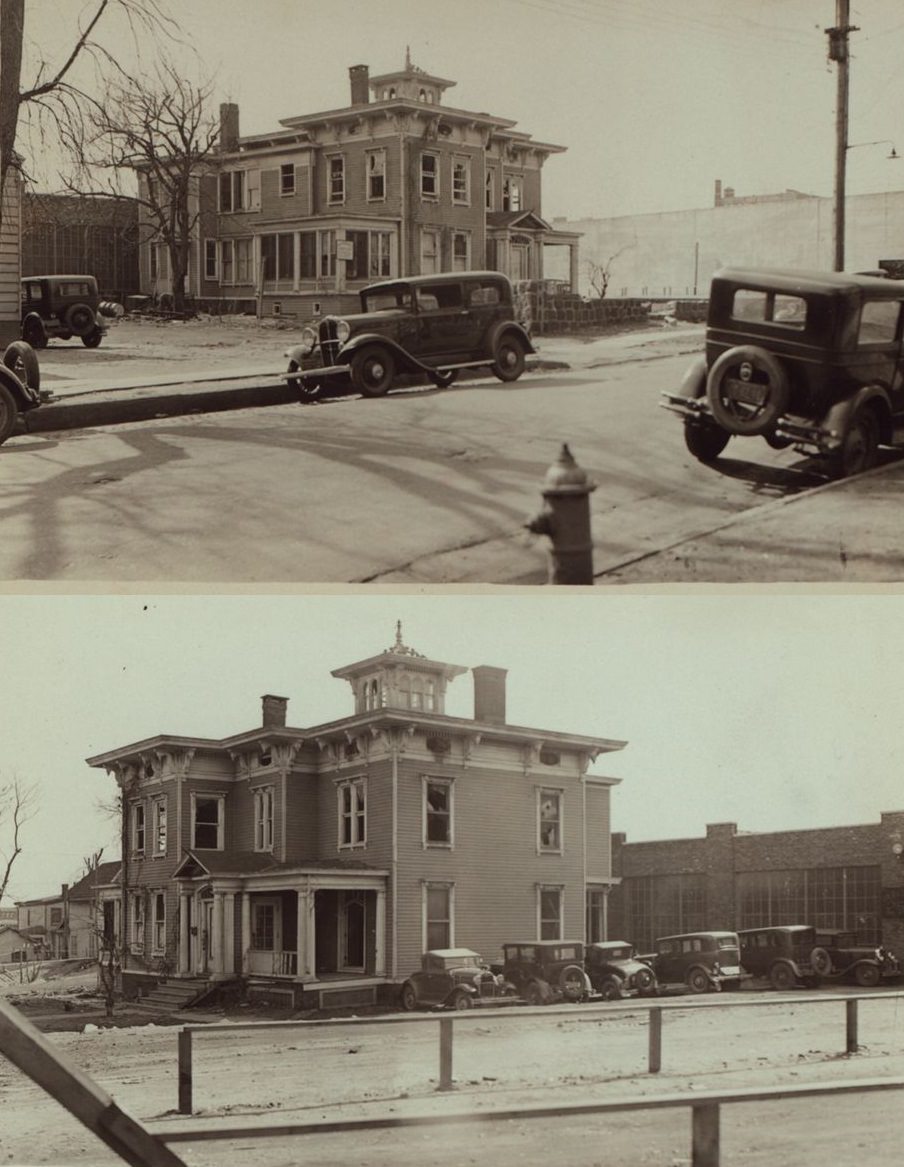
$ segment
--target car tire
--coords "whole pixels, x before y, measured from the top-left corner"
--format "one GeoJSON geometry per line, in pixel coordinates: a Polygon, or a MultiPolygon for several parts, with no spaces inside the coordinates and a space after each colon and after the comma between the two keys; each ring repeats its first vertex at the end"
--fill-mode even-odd
{"type": "Polygon", "coordinates": [[[856,410],[845,431],[840,449],[830,457],[829,468],[831,476],[837,480],[861,473],[875,466],[878,457],[879,427],[875,412],[869,408],[856,410]]]}
{"type": "Polygon", "coordinates": [[[437,388],[446,388],[452,385],[458,379],[459,370],[455,369],[441,371],[436,370],[431,373],[431,378],[437,388]]]}
{"type": "Polygon", "coordinates": [[[854,973],[854,977],[857,985],[861,987],[874,987],[879,984],[881,978],[881,974],[878,966],[870,963],[864,963],[856,966],[854,973]]]}
{"type": "Polygon", "coordinates": [[[784,368],[777,358],[761,347],[749,345],[733,347],[720,355],[709,370],[706,389],[707,399],[715,421],[730,433],[745,436],[758,436],[772,430],[787,406],[789,394],[789,382],[784,368]],[[747,403],[727,393],[727,381],[732,370],[748,369],[748,374],[737,379],[751,384],[764,385],[765,390],[763,400],[758,403],[747,403]],[[755,372],[766,379],[754,382],[751,378],[755,372]]]}
{"type": "Polygon", "coordinates": [[[817,975],[821,977],[825,977],[831,975],[833,971],[833,966],[831,957],[828,951],[823,947],[815,947],[810,954],[810,963],[817,975]]]}
{"type": "Polygon", "coordinates": [[[686,419],[684,429],[685,444],[688,450],[695,458],[704,463],[712,462],[723,452],[731,436],[726,430],[710,422],[686,419]]]}
{"type": "Polygon", "coordinates": [[[624,997],[621,983],[616,976],[607,976],[603,980],[600,986],[600,994],[604,1000],[618,1000],[624,997]]]}
{"type": "MultiPolygon", "coordinates": [[[[285,381],[288,387],[297,392],[299,401],[303,402],[314,401],[320,397],[322,388],[319,380],[310,381],[297,378],[292,378],[285,381]]],[[[287,373],[298,373],[302,367],[294,359],[289,362],[287,373]]]]}
{"type": "Polygon", "coordinates": [[[15,427],[18,415],[18,409],[14,397],[6,387],[0,384],[0,444],[6,441],[13,431],[15,427]]]}
{"type": "Polygon", "coordinates": [[[452,1003],[453,1008],[457,1011],[464,1011],[469,1010],[472,1006],[471,998],[466,992],[460,991],[454,996],[452,1003]]]}
{"type": "Polygon", "coordinates": [[[706,970],[700,967],[696,967],[689,970],[686,976],[686,984],[688,988],[692,993],[699,994],[709,992],[712,986],[711,979],[706,970]]]}
{"type": "Polygon", "coordinates": [[[502,337],[495,349],[491,370],[494,376],[502,382],[515,382],[525,370],[525,350],[522,342],[516,337],[508,335],[502,337]]]}
{"type": "Polygon", "coordinates": [[[413,1011],[417,1005],[417,994],[413,984],[409,982],[405,982],[402,986],[400,993],[400,1001],[402,1009],[406,1011],[413,1011]]]}
{"type": "Polygon", "coordinates": [[[392,354],[386,349],[380,346],[372,346],[356,352],[352,358],[350,375],[354,389],[367,397],[383,397],[392,385],[395,369],[392,354]]]}
{"type": "Polygon", "coordinates": [[[101,343],[103,333],[100,328],[95,328],[94,331],[82,336],[82,342],[85,347],[90,348],[97,348],[101,343]]]}
{"type": "Polygon", "coordinates": [[[24,341],[14,341],[7,346],[3,355],[3,363],[5,367],[15,374],[21,382],[31,389],[37,392],[40,388],[40,369],[38,359],[32,347],[24,341]]]}
{"type": "Polygon", "coordinates": [[[656,989],[656,978],[652,969],[638,971],[634,978],[634,982],[639,992],[644,995],[652,995],[656,989]]]}
{"type": "Polygon", "coordinates": [[[35,349],[44,349],[47,345],[47,335],[42,323],[37,319],[33,318],[26,321],[23,327],[23,333],[22,337],[23,341],[35,349]]]}
{"type": "Polygon", "coordinates": [[[65,310],[62,320],[73,336],[83,337],[91,333],[96,328],[95,311],[87,304],[82,302],[78,302],[68,306],[65,310]]]}
{"type": "Polygon", "coordinates": [[[772,988],[778,991],[786,991],[796,986],[797,981],[797,977],[792,967],[786,963],[782,962],[777,962],[770,969],[769,974],[769,978],[772,988]]]}
{"type": "Polygon", "coordinates": [[[565,999],[573,1002],[582,1000],[586,994],[585,975],[579,965],[571,965],[563,968],[559,974],[558,987],[565,999]]]}

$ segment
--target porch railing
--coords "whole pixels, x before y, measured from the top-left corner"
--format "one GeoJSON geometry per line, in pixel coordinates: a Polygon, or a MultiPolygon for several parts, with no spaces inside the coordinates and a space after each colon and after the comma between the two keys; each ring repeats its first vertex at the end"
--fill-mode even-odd
{"type": "Polygon", "coordinates": [[[297,975],[297,952],[293,951],[273,951],[273,975],[282,976],[293,976],[297,975]]]}

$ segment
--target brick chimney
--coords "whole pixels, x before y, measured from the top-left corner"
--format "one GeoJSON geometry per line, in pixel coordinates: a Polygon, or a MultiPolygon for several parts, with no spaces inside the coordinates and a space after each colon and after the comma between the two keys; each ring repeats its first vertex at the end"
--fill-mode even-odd
{"type": "Polygon", "coordinates": [[[472,669],[474,680],[475,720],[503,725],[506,721],[506,682],[507,670],[492,666],[477,666],[472,669]]]}
{"type": "Polygon", "coordinates": [[[719,178],[715,180],[714,199],[714,205],[717,207],[722,205],[722,182],[719,178]]]}
{"type": "Polygon", "coordinates": [[[221,103],[219,109],[220,128],[219,133],[219,148],[222,153],[234,152],[238,148],[239,128],[239,106],[234,103],[221,103]]]}
{"type": "Polygon", "coordinates": [[[288,698],[268,694],[262,696],[262,726],[268,728],[286,727],[286,722],[288,698]]]}
{"type": "Polygon", "coordinates": [[[369,104],[369,66],[360,64],[349,67],[349,72],[352,106],[369,104]]]}

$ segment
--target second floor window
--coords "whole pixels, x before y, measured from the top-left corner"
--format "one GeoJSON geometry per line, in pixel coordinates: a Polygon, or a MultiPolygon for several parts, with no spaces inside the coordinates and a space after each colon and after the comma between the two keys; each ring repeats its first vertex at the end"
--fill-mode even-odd
{"type": "Polygon", "coordinates": [[[453,820],[452,811],[453,787],[451,781],[445,779],[425,778],[424,783],[424,846],[438,846],[451,847],[453,842],[453,820]]]}
{"type": "Polygon", "coordinates": [[[238,211],[245,208],[247,198],[246,175],[243,170],[221,172],[219,186],[219,211],[224,212],[238,211]]]}
{"type": "Polygon", "coordinates": [[[504,180],[503,187],[503,211],[514,212],[520,212],[522,209],[522,186],[520,178],[512,177],[508,177],[504,180]]]}
{"type": "Polygon", "coordinates": [[[338,788],[339,810],[339,847],[365,846],[366,841],[366,791],[364,779],[354,779],[340,784],[338,788]]]}
{"type": "Polygon", "coordinates": [[[288,163],[280,166],[280,195],[291,195],[295,193],[296,185],[295,167],[294,163],[288,163]]]}
{"type": "Polygon", "coordinates": [[[328,158],[328,203],[333,204],[345,202],[345,161],[343,155],[336,155],[328,158]]]}
{"type": "Polygon", "coordinates": [[[386,194],[385,183],[385,150],[367,152],[366,159],[367,191],[367,201],[383,200],[386,194]]]}
{"type": "Polygon", "coordinates": [[[153,823],[153,848],[154,854],[161,855],[165,854],[167,849],[167,806],[165,798],[155,799],[152,805],[153,823]]]}
{"type": "Polygon", "coordinates": [[[454,157],[452,161],[452,201],[457,204],[466,205],[470,204],[470,160],[465,157],[454,157]]]}
{"type": "Polygon", "coordinates": [[[485,183],[485,209],[490,211],[495,210],[495,172],[487,169],[485,183]]]}
{"type": "Polygon", "coordinates": [[[439,156],[434,154],[425,153],[421,154],[420,176],[420,192],[422,197],[436,199],[439,195],[439,156]]]}
{"type": "Polygon", "coordinates": [[[222,850],[224,846],[224,798],[220,796],[207,796],[194,794],[192,804],[192,847],[200,849],[222,850]]]}
{"type": "Polygon", "coordinates": [[[265,787],[255,791],[254,796],[255,820],[255,839],[254,850],[259,851],[272,851],[274,835],[273,824],[273,787],[265,787]]]}
{"type": "Polygon", "coordinates": [[[562,795],[560,791],[545,789],[538,791],[538,831],[539,851],[544,852],[560,852],[562,848],[562,795]]]}
{"type": "Polygon", "coordinates": [[[133,805],[132,810],[132,852],[138,854],[143,854],[145,850],[145,807],[143,803],[138,803],[133,805]]]}

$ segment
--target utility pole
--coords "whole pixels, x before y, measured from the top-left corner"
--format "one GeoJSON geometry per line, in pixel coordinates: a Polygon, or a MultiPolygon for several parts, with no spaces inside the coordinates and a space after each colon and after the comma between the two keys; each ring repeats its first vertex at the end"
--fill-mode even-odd
{"type": "Polygon", "coordinates": [[[836,0],[836,26],[825,30],[829,40],[828,60],[837,62],[836,136],[835,184],[834,191],[834,270],[842,271],[844,267],[845,233],[845,200],[846,158],[848,147],[849,46],[848,39],[850,32],[859,31],[856,27],[849,25],[849,0],[836,0]]]}

